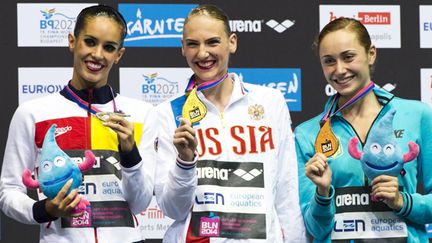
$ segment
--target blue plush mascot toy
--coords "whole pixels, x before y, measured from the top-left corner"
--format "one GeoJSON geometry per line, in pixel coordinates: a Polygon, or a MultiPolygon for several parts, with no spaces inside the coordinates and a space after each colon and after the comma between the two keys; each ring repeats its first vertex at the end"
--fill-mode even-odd
{"type": "Polygon", "coordinates": [[[360,160],[363,169],[366,176],[371,180],[380,175],[398,176],[398,174],[405,174],[403,167],[405,163],[411,161],[416,158],[419,152],[419,146],[414,142],[410,141],[408,144],[409,151],[403,155],[395,137],[393,127],[393,119],[396,111],[392,109],[385,114],[378,122],[378,124],[371,129],[366,143],[363,148],[363,153],[357,149],[358,140],[356,136],[351,139],[348,146],[348,153],[354,158],[360,160]]]}
{"type": "MultiPolygon", "coordinates": [[[[54,199],[59,192],[68,180],[73,179],[72,184],[67,193],[68,195],[72,189],[78,188],[81,185],[83,176],[81,172],[92,168],[94,164],[95,158],[94,154],[90,150],[85,151],[85,161],[77,165],[57,144],[55,138],[55,130],[57,125],[53,124],[48,130],[45,136],[42,148],[41,156],[39,161],[38,180],[34,180],[29,169],[25,170],[22,176],[23,183],[29,188],[35,189],[40,187],[41,191],[49,198],[54,199]]],[[[76,207],[74,211],[78,214],[88,206],[89,202],[82,198],[80,202],[76,207]]]]}

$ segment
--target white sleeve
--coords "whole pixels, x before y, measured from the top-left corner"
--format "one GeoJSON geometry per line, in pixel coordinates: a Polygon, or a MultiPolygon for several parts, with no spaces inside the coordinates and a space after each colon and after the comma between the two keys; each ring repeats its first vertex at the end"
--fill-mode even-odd
{"type": "Polygon", "coordinates": [[[277,122],[281,136],[281,145],[279,153],[278,165],[277,188],[275,202],[276,211],[280,221],[284,237],[284,242],[307,242],[306,233],[303,219],[300,208],[298,184],[298,178],[297,161],[294,138],[291,128],[291,121],[289,111],[282,96],[279,112],[277,113],[279,118],[277,122]]]}
{"type": "Polygon", "coordinates": [[[0,189],[0,206],[3,212],[8,216],[22,223],[29,224],[39,224],[34,220],[33,213],[33,204],[36,202],[26,194],[27,190],[22,181],[22,175],[25,169],[34,171],[37,160],[37,149],[34,140],[34,133],[35,131],[34,122],[26,109],[20,106],[16,111],[10,123],[9,132],[4,155],[1,174],[0,189]]]}
{"type": "Polygon", "coordinates": [[[156,159],[156,155],[154,143],[157,135],[157,119],[154,108],[150,104],[145,112],[142,132],[138,148],[142,160],[136,165],[130,168],[122,167],[122,186],[123,194],[130,207],[131,211],[135,214],[139,213],[147,208],[150,203],[153,196],[155,163],[156,159]]]}
{"type": "Polygon", "coordinates": [[[158,106],[158,117],[160,118],[159,123],[157,161],[155,180],[155,191],[157,202],[164,214],[173,219],[178,220],[182,220],[186,219],[193,205],[195,192],[197,184],[196,171],[196,166],[182,166],[177,160],[178,154],[173,144],[173,137],[176,127],[174,116],[169,103],[164,103],[158,106]]]}

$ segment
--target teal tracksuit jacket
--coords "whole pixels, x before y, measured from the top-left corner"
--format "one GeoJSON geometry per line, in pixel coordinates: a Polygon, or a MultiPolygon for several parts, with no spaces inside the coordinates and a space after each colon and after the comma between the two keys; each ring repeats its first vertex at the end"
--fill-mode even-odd
{"type": "MultiPolygon", "coordinates": [[[[428,242],[425,227],[425,223],[432,223],[432,110],[428,105],[418,101],[401,99],[375,86],[373,90],[383,108],[372,125],[375,126],[378,120],[391,109],[395,108],[396,112],[393,123],[394,133],[404,154],[408,151],[408,141],[415,141],[419,146],[420,152],[417,158],[410,162],[403,165],[406,173],[403,177],[398,175],[399,183],[403,190],[404,207],[398,212],[393,212],[406,222],[408,233],[408,242],[428,242]],[[417,187],[420,182],[423,186],[423,194],[417,193],[417,187]]],[[[301,209],[309,235],[317,242],[330,242],[333,231],[337,230],[341,231],[335,224],[336,207],[335,202],[335,189],[350,187],[363,187],[370,183],[365,178],[360,162],[349,155],[347,147],[349,140],[357,135],[354,129],[342,116],[340,111],[331,118],[331,126],[340,143],[339,151],[329,159],[329,164],[332,171],[332,182],[331,195],[327,198],[316,195],[316,186],[305,176],[304,166],[315,153],[314,146],[315,139],[319,131],[319,122],[325,112],[297,126],[295,130],[296,148],[299,164],[299,188],[301,209]]],[[[330,98],[325,107],[324,112],[328,109],[333,98],[330,98]]],[[[347,232],[350,227],[349,223],[346,227],[347,232]]],[[[351,227],[351,231],[357,227],[351,227]]]]}

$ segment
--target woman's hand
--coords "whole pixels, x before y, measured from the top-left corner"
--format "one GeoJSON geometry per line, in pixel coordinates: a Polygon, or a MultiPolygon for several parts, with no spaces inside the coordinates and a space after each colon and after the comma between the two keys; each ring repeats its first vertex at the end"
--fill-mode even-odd
{"type": "Polygon", "coordinates": [[[173,143],[177,150],[179,154],[179,158],[185,161],[193,161],[193,160],[195,156],[195,152],[197,145],[197,141],[195,131],[192,127],[190,122],[186,119],[182,118],[180,122],[179,126],[175,131],[175,133],[173,139],[173,143]]]}
{"type": "Polygon", "coordinates": [[[78,195],[77,189],[72,190],[67,196],[66,194],[72,184],[72,179],[70,179],[63,187],[59,192],[55,198],[51,200],[47,199],[45,203],[45,209],[48,214],[52,217],[76,217],[81,215],[74,214],[73,210],[79,203],[81,199],[78,195]]]}
{"type": "Polygon", "coordinates": [[[329,196],[330,188],[332,178],[332,172],[328,164],[328,160],[325,155],[321,153],[316,153],[305,165],[305,175],[317,186],[318,194],[322,196],[329,196]]]}
{"type": "Polygon", "coordinates": [[[372,197],[382,201],[386,204],[392,209],[396,210],[400,210],[403,206],[403,197],[399,190],[398,178],[393,176],[384,175],[380,175],[373,179],[371,183],[372,183],[372,197]]]}
{"type": "Polygon", "coordinates": [[[103,125],[112,129],[117,135],[120,148],[123,153],[127,153],[131,151],[133,148],[135,143],[134,136],[134,128],[133,123],[126,120],[124,116],[114,114],[110,114],[103,124],[103,125]]]}

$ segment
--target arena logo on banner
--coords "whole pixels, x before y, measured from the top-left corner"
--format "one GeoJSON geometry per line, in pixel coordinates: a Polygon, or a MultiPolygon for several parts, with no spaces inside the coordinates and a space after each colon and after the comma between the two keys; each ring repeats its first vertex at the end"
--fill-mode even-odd
{"type": "Polygon", "coordinates": [[[119,4],[119,10],[124,17],[127,25],[127,35],[124,44],[125,46],[142,47],[180,47],[184,22],[187,15],[191,10],[193,8],[197,6],[196,4],[119,4]]]}
{"type": "Polygon", "coordinates": [[[66,4],[54,3],[50,4],[44,3],[39,4],[21,3],[17,3],[17,17],[18,39],[18,47],[35,47],[68,46],[68,42],[67,35],[73,31],[78,13],[84,8],[94,4],[66,4]]]}
{"type": "Polygon", "coordinates": [[[356,19],[365,25],[371,37],[373,44],[380,48],[401,48],[400,19],[400,5],[320,5],[320,30],[328,23],[333,20],[340,17],[348,17],[356,19]]]}
{"type": "Polygon", "coordinates": [[[271,19],[267,21],[263,20],[230,20],[229,23],[230,28],[232,32],[241,33],[247,32],[258,33],[262,32],[262,26],[264,25],[270,28],[278,33],[282,33],[294,25],[295,21],[293,20],[286,19],[280,22],[277,21],[277,20],[271,19]]]}
{"type": "Polygon", "coordinates": [[[19,95],[18,93],[19,104],[25,101],[44,96],[49,94],[58,93],[65,87],[72,76],[72,68],[18,68],[18,75],[19,95]]]}
{"type": "Polygon", "coordinates": [[[420,47],[423,48],[432,48],[432,5],[421,5],[420,7],[419,5],[420,25],[420,47]]]}
{"type": "Polygon", "coordinates": [[[428,104],[432,106],[432,68],[423,68],[420,70],[421,82],[421,101],[428,104]]]}
{"type": "Polygon", "coordinates": [[[120,93],[126,96],[142,100],[150,103],[156,105],[164,101],[183,93],[185,89],[192,72],[189,68],[120,68],[120,93]]]}
{"type": "Polygon", "coordinates": [[[289,107],[290,111],[302,111],[301,92],[301,69],[297,68],[232,68],[229,72],[234,72],[238,74],[244,82],[249,83],[261,85],[277,89],[282,92],[289,107]]]}

